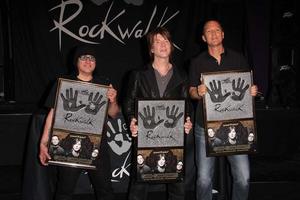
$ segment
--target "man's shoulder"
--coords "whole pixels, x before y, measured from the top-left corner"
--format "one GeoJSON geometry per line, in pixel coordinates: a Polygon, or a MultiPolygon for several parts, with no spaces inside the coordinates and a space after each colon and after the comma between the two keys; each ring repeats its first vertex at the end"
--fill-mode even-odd
{"type": "Polygon", "coordinates": [[[153,73],[154,71],[153,67],[149,64],[145,65],[143,67],[135,69],[132,71],[132,74],[136,75],[134,76],[146,75],[150,73],[153,73]]]}
{"type": "Polygon", "coordinates": [[[204,51],[200,53],[191,59],[190,65],[190,69],[191,68],[193,72],[193,73],[196,71],[193,71],[194,70],[199,70],[204,68],[202,67],[206,68],[211,61],[210,56],[209,56],[207,51],[204,51]]]}
{"type": "Polygon", "coordinates": [[[76,77],[76,75],[72,74],[64,74],[60,75],[56,78],[59,79],[63,79],[74,80],[78,79],[76,77]]]}
{"type": "Polygon", "coordinates": [[[96,84],[107,85],[109,85],[111,82],[109,78],[104,76],[96,75],[93,76],[93,80],[92,82],[96,84]]]}
{"type": "Polygon", "coordinates": [[[135,69],[130,72],[130,77],[135,78],[133,79],[137,79],[140,75],[141,74],[145,73],[146,71],[146,69],[135,69]]]}
{"type": "Polygon", "coordinates": [[[192,58],[192,61],[197,61],[207,58],[208,54],[207,50],[206,49],[205,51],[203,51],[198,54],[192,58]]]}
{"type": "MultiPolygon", "coordinates": [[[[94,74],[91,83],[99,84],[104,85],[109,85],[110,83],[110,79],[104,76],[99,76],[101,75],[94,74]]],[[[56,79],[65,79],[78,81],[79,80],[75,74],[69,74],[67,75],[61,75],[56,79]]]]}

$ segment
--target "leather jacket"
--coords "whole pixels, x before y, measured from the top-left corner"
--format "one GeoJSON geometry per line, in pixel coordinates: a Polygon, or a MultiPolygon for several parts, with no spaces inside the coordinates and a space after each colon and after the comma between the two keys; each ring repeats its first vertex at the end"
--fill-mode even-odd
{"type": "Polygon", "coordinates": [[[127,94],[123,103],[123,111],[125,116],[129,122],[135,115],[135,102],[138,98],[153,99],[186,99],[186,116],[190,116],[189,112],[191,109],[191,104],[189,99],[188,88],[188,79],[185,71],[182,70],[173,65],[173,74],[164,92],[163,97],[160,97],[160,95],[156,79],[154,70],[150,63],[145,70],[133,71],[130,77],[127,90],[127,94]]]}

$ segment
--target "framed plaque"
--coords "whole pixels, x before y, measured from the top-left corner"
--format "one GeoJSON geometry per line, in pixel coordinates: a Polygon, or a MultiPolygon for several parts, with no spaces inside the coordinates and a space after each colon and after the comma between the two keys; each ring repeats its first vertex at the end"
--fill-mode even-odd
{"type": "Polygon", "coordinates": [[[207,86],[207,93],[205,94],[203,102],[204,106],[204,111],[206,138],[206,150],[208,156],[213,156],[233,154],[244,154],[255,153],[257,150],[256,146],[257,138],[255,120],[254,103],[253,98],[250,93],[250,89],[252,84],[252,73],[248,71],[233,71],[229,72],[206,73],[202,74],[202,82],[207,86]]]}
{"type": "Polygon", "coordinates": [[[106,96],[108,88],[107,86],[85,82],[65,79],[59,79],[56,95],[56,102],[55,104],[53,122],[50,137],[49,148],[49,152],[52,158],[49,162],[49,164],[59,165],[90,169],[96,169],[94,161],[99,155],[101,138],[107,115],[108,105],[108,100],[106,96]]]}
{"type": "Polygon", "coordinates": [[[164,182],[181,181],[183,180],[184,156],[184,132],[185,110],[185,100],[144,100],[137,100],[137,117],[138,123],[137,162],[136,168],[137,170],[137,180],[143,182],[164,182]]]}

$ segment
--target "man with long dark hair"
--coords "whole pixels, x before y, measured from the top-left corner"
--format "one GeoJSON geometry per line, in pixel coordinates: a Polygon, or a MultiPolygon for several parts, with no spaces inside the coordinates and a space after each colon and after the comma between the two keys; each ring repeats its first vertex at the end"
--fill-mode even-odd
{"type": "MultiPolygon", "coordinates": [[[[124,103],[123,111],[130,124],[130,130],[133,138],[138,136],[138,130],[137,120],[135,117],[135,101],[139,98],[161,99],[180,98],[189,99],[188,92],[188,81],[187,76],[184,71],[175,66],[171,61],[171,55],[173,48],[171,36],[168,30],[159,26],[158,28],[152,31],[147,35],[148,45],[148,50],[151,60],[150,64],[147,64],[146,69],[133,72],[131,78],[130,76],[128,91],[124,103]]],[[[146,200],[148,195],[148,188],[151,184],[143,183],[136,183],[133,179],[129,193],[129,200],[146,200]]],[[[168,183],[167,186],[169,199],[174,200],[184,200],[184,185],[183,181],[178,183],[168,183]]],[[[192,124],[188,115],[184,123],[185,133],[189,133],[192,127],[192,124]]]]}
{"type": "MultiPolygon", "coordinates": [[[[84,45],[78,47],[75,56],[76,72],[68,76],[63,77],[72,80],[77,80],[110,86],[106,95],[109,101],[108,110],[108,116],[115,117],[119,111],[119,107],[117,103],[117,91],[112,86],[107,78],[95,76],[94,71],[96,67],[96,53],[93,47],[84,45]]],[[[110,174],[110,162],[109,155],[100,156],[101,162],[98,158],[96,164],[97,170],[87,170],[97,198],[98,200],[102,199],[109,200],[113,199],[113,193],[110,178],[108,175],[110,174]]],[[[55,200],[71,200],[78,179],[82,170],[77,168],[63,167],[58,167],[59,175],[55,197],[55,200]]],[[[40,161],[43,165],[48,165],[47,161],[51,159],[48,149],[48,145],[51,126],[53,120],[55,100],[55,94],[57,87],[57,81],[52,89],[46,102],[46,105],[50,110],[47,116],[42,137],[40,143],[40,151],[39,155],[40,161]]],[[[101,147],[102,151],[100,153],[105,153],[107,146],[107,142],[104,133],[101,142],[101,147]]]]}

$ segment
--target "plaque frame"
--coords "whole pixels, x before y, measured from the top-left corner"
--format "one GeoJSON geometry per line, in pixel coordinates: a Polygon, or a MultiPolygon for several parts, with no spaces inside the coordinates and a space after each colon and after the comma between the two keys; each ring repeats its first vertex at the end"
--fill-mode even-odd
{"type": "Polygon", "coordinates": [[[240,70],[233,71],[212,72],[201,74],[201,82],[207,86],[207,92],[205,95],[203,100],[205,133],[206,145],[206,152],[207,156],[218,156],[242,154],[250,154],[257,153],[257,133],[256,129],[254,97],[250,96],[250,91],[253,81],[252,71],[240,70]]]}
{"type": "Polygon", "coordinates": [[[82,81],[59,78],[57,87],[53,118],[51,128],[51,132],[49,136],[49,141],[48,148],[52,159],[47,162],[51,165],[55,165],[87,169],[96,169],[95,161],[99,153],[102,134],[105,130],[105,124],[107,119],[108,105],[109,100],[106,95],[109,87],[108,86],[82,81]],[[61,147],[60,151],[57,151],[57,146],[61,147]]]}
{"type": "Polygon", "coordinates": [[[184,159],[184,145],[185,141],[184,132],[184,126],[186,115],[186,101],[183,99],[138,99],[136,102],[136,117],[138,125],[138,133],[136,149],[136,157],[137,161],[135,166],[136,178],[137,182],[160,183],[179,182],[184,180],[184,170],[185,166],[184,159]],[[140,163],[141,157],[143,157],[144,163],[140,163]]]}

